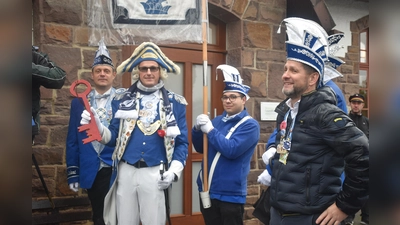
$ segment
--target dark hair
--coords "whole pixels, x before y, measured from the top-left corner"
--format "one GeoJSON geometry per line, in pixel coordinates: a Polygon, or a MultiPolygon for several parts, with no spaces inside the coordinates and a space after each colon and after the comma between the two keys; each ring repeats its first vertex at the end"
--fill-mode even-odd
{"type": "Polygon", "coordinates": [[[310,74],[311,74],[315,72],[318,73],[318,71],[314,68],[304,63],[302,63],[303,67],[309,75],[310,74]]]}

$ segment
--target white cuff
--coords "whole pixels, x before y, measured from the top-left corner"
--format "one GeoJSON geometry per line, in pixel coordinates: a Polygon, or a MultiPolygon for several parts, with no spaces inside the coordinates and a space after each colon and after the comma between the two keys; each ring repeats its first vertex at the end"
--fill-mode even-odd
{"type": "Polygon", "coordinates": [[[109,142],[110,142],[111,138],[111,133],[109,129],[103,125],[102,124],[103,128],[103,133],[101,134],[102,138],[103,139],[99,142],[105,145],[106,144],[109,142]]]}
{"type": "Polygon", "coordinates": [[[172,160],[172,161],[168,170],[168,171],[172,171],[176,176],[177,174],[178,179],[179,179],[181,175],[184,168],[183,164],[177,160],[172,160]]]}

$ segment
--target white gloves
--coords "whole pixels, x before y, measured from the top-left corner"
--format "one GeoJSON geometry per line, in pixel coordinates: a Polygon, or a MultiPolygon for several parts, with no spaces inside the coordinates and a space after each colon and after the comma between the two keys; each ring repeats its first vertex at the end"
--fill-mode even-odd
{"type": "Polygon", "coordinates": [[[73,182],[75,183],[70,183],[69,186],[70,189],[75,192],[78,192],[79,188],[79,183],[77,182],[73,182]]]}
{"type": "Polygon", "coordinates": [[[172,171],[167,171],[165,172],[164,172],[162,176],[163,176],[163,180],[161,180],[161,176],[158,177],[158,189],[160,190],[167,189],[170,185],[174,179],[175,175],[172,171]]]}
{"type": "Polygon", "coordinates": [[[271,182],[271,176],[268,171],[268,170],[265,169],[262,174],[259,175],[257,181],[259,183],[263,184],[267,186],[270,186],[271,182]]]}
{"type": "Polygon", "coordinates": [[[274,156],[276,152],[276,148],[274,147],[269,148],[268,150],[264,152],[262,156],[263,161],[266,165],[270,165],[269,164],[270,159],[274,156]]]}
{"type": "MultiPolygon", "coordinates": [[[[258,177],[257,182],[263,184],[267,186],[270,186],[271,182],[271,175],[266,168],[258,177]]],[[[274,156],[276,152],[276,148],[274,147],[272,147],[263,153],[262,158],[264,163],[268,166],[270,162],[270,159],[274,156]]]]}
{"type": "MultiPolygon", "coordinates": [[[[100,133],[101,136],[103,133],[104,127],[103,129],[103,124],[102,124],[96,111],[92,106],[90,109],[94,116],[96,124],[100,133]]],[[[81,125],[88,124],[90,124],[89,123],[91,119],[90,114],[86,109],[82,112],[81,116],[82,118],[80,122],[81,125]]]]}
{"type": "Polygon", "coordinates": [[[204,114],[200,114],[196,119],[196,123],[195,128],[196,129],[198,130],[200,126],[200,130],[201,129],[203,133],[207,133],[213,129],[214,128],[208,116],[204,114]]]}

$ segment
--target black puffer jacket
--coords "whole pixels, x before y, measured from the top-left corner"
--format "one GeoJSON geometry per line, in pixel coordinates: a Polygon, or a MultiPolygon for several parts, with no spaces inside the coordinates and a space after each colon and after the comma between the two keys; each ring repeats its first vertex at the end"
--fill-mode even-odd
{"type": "Polygon", "coordinates": [[[43,53],[39,52],[32,48],[32,117],[35,123],[32,127],[32,137],[39,133],[39,129],[40,120],[39,116],[40,108],[40,102],[41,98],[40,87],[42,86],[49,89],[61,89],[64,84],[66,78],[66,74],[64,70],[54,64],[54,62],[50,61],[47,55],[43,53]]]}
{"type": "MultiPolygon", "coordinates": [[[[369,192],[369,146],[367,137],[359,130],[348,116],[340,108],[336,107],[336,101],[333,91],[328,87],[324,87],[302,96],[299,106],[299,110],[296,116],[291,148],[286,165],[279,161],[279,154],[275,154],[273,161],[273,173],[271,185],[271,205],[284,213],[319,214],[336,201],[338,207],[347,214],[352,214],[357,212],[366,200],[369,192]],[[345,166],[346,177],[342,191],[340,177],[345,166]]],[[[277,128],[283,120],[284,116],[289,109],[284,100],[277,106],[276,111],[278,115],[277,128]]],[[[278,133],[275,144],[279,144],[280,136],[280,131],[278,133]]],[[[290,120],[286,127],[290,128],[290,120]]]]}

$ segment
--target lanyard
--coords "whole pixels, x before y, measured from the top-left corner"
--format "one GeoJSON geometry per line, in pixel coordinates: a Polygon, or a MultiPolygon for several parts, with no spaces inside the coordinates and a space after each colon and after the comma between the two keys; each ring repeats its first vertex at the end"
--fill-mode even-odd
{"type": "Polygon", "coordinates": [[[292,138],[292,134],[294,127],[296,115],[292,120],[291,126],[286,136],[286,141],[284,141],[286,132],[287,122],[288,117],[291,110],[288,110],[286,114],[285,113],[284,121],[281,122],[280,127],[281,138],[281,142],[286,150],[290,150],[290,146],[292,138]]]}

